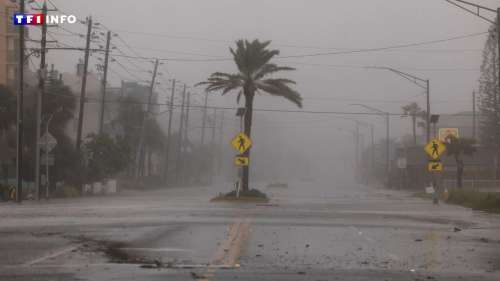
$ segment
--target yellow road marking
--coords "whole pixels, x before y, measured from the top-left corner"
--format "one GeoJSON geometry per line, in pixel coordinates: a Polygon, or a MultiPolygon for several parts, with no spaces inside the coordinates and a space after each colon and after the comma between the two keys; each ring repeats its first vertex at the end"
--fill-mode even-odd
{"type": "Polygon", "coordinates": [[[219,246],[211,260],[210,264],[202,275],[203,277],[196,280],[201,281],[210,281],[210,279],[214,277],[215,273],[220,265],[223,265],[229,267],[238,267],[238,260],[241,254],[242,250],[243,244],[246,240],[248,236],[250,228],[250,222],[248,218],[237,223],[231,224],[228,228],[228,234],[226,240],[222,243],[219,246]]]}

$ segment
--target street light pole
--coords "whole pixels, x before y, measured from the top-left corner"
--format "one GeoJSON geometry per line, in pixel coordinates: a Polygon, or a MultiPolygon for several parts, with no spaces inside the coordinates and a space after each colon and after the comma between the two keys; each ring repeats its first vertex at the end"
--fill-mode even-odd
{"type": "Polygon", "coordinates": [[[398,70],[393,68],[387,67],[373,66],[371,67],[367,67],[365,68],[372,69],[387,70],[392,72],[406,79],[420,87],[426,90],[426,138],[427,144],[430,140],[431,136],[430,119],[431,114],[430,93],[430,79],[423,79],[407,73],[398,70]],[[423,82],[426,85],[422,85],[423,82]]]}
{"type": "Polygon", "coordinates": [[[381,114],[381,116],[385,116],[386,126],[386,169],[387,183],[389,183],[390,167],[390,113],[381,110],[373,107],[362,104],[350,104],[353,106],[360,106],[365,108],[371,111],[377,112],[381,114]]]}
{"type": "Polygon", "coordinates": [[[430,128],[430,114],[431,110],[430,99],[430,83],[428,79],[426,81],[426,102],[427,106],[426,113],[426,142],[429,143],[430,141],[430,137],[431,133],[430,128]]]}

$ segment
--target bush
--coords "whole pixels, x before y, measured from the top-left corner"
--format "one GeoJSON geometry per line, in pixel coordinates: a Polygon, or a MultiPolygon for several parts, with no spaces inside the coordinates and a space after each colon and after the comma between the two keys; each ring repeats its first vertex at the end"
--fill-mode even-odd
{"type": "Polygon", "coordinates": [[[475,190],[459,189],[451,189],[449,192],[449,197],[447,202],[450,203],[465,206],[477,210],[487,211],[494,212],[500,212],[500,194],[496,193],[484,192],[480,192],[475,190]]]}
{"type": "Polygon", "coordinates": [[[57,188],[53,195],[53,197],[58,198],[67,198],[78,197],[80,194],[79,188],[72,186],[68,185],[64,185],[63,187],[57,188]]]}

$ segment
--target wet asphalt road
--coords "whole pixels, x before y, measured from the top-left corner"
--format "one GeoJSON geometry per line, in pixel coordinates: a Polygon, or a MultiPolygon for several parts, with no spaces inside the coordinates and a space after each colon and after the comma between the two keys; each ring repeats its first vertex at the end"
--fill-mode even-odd
{"type": "Polygon", "coordinates": [[[445,205],[434,206],[428,201],[411,197],[410,193],[372,188],[349,183],[292,182],[288,188],[261,188],[273,198],[269,204],[250,204],[210,203],[209,199],[220,192],[229,190],[227,186],[175,188],[139,194],[128,193],[120,196],[61,200],[40,203],[28,202],[20,206],[13,204],[0,204],[0,280],[243,280],[500,280],[500,216],[486,214],[455,206],[445,205]]]}

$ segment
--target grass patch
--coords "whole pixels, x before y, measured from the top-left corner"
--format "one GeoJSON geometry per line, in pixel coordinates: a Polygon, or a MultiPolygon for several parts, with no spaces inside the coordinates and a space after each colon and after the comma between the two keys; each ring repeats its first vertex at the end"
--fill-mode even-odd
{"type": "MultiPolygon", "coordinates": [[[[477,210],[495,213],[500,213],[500,193],[482,192],[474,190],[466,189],[460,189],[457,188],[453,189],[448,189],[448,198],[444,198],[443,194],[440,194],[440,199],[444,201],[449,204],[453,204],[462,206],[470,208],[477,210]]],[[[419,198],[433,200],[433,194],[429,194],[425,192],[419,192],[414,194],[411,196],[419,198]]]]}
{"type": "Polygon", "coordinates": [[[260,203],[266,203],[270,200],[269,199],[266,194],[256,189],[250,189],[252,190],[244,191],[240,191],[239,197],[236,197],[236,191],[232,191],[228,193],[224,194],[221,194],[211,200],[211,202],[237,202],[260,203]]]}
{"type": "Polygon", "coordinates": [[[500,213],[500,193],[482,192],[473,190],[463,189],[450,189],[449,192],[449,197],[447,203],[459,205],[471,208],[475,210],[478,210],[490,212],[500,213]]]}

